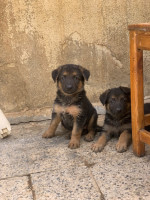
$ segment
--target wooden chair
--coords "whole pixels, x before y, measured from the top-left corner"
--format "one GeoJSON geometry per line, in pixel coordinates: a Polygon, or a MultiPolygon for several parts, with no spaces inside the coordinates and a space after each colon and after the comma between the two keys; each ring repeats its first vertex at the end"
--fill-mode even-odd
{"type": "Polygon", "coordinates": [[[143,73],[143,50],[150,50],[150,23],[146,23],[144,24],[138,24],[130,25],[129,24],[128,29],[130,32],[130,73],[131,95],[131,102],[132,124],[132,130],[133,150],[134,154],[138,156],[144,156],[145,154],[145,143],[149,144],[150,146],[150,132],[146,131],[144,128],[145,126],[150,125],[150,114],[144,115],[144,104],[143,73]]]}

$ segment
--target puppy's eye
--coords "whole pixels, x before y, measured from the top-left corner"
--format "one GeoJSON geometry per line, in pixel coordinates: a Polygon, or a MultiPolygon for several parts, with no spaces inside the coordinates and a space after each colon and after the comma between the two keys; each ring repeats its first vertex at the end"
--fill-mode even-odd
{"type": "Polygon", "coordinates": [[[62,75],[61,78],[61,80],[64,80],[66,77],[66,75],[62,75]]]}
{"type": "Polygon", "coordinates": [[[76,80],[79,80],[79,77],[75,75],[75,76],[72,77],[76,80]]]}
{"type": "Polygon", "coordinates": [[[122,97],[120,100],[122,101],[120,102],[124,102],[127,101],[127,98],[122,97]]]}
{"type": "Polygon", "coordinates": [[[111,98],[111,103],[113,103],[117,100],[115,98],[111,98]]]}

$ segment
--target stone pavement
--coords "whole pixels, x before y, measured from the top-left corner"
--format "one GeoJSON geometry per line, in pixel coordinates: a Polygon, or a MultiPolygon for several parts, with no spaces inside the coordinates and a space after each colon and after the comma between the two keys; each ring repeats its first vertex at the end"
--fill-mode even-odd
{"type": "Polygon", "coordinates": [[[150,200],[150,147],[146,145],[146,156],[141,158],[135,157],[133,154],[131,146],[128,151],[124,153],[117,153],[115,149],[116,139],[111,140],[106,147],[101,153],[95,153],[90,150],[92,142],[88,143],[81,139],[81,145],[79,149],[72,150],[67,147],[69,141],[66,134],[62,133],[61,127],[59,127],[55,138],[45,139],[41,137],[45,129],[47,129],[50,121],[48,120],[41,122],[24,123],[17,125],[13,125],[11,136],[0,140],[0,200],[83,200],[150,200]]]}

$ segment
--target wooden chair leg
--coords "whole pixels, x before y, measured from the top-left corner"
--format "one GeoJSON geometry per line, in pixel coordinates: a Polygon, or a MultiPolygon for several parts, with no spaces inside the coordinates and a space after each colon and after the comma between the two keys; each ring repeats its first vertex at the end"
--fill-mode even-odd
{"type": "Polygon", "coordinates": [[[144,104],[143,85],[143,51],[137,49],[137,38],[136,32],[132,31],[130,31],[130,73],[131,93],[131,103],[132,123],[132,133],[133,147],[133,151],[135,155],[140,156],[144,156],[145,152],[145,144],[142,142],[140,140],[139,130],[143,128],[144,128],[144,104]]]}

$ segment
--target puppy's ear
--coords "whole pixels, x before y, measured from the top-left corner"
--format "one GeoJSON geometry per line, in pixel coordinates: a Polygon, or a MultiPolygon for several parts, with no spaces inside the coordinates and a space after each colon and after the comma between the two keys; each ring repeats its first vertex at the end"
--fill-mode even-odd
{"type": "Polygon", "coordinates": [[[120,88],[126,95],[130,95],[130,88],[126,87],[124,87],[120,86],[120,88]]]}
{"type": "Polygon", "coordinates": [[[52,71],[52,77],[54,81],[55,82],[56,82],[58,75],[59,71],[60,70],[56,69],[52,71]]]}
{"type": "Polygon", "coordinates": [[[82,74],[83,72],[83,77],[84,77],[87,82],[90,76],[90,71],[86,69],[83,69],[82,74]]]}
{"type": "Polygon", "coordinates": [[[90,71],[80,66],[79,67],[85,80],[88,81],[88,80],[90,76],[90,71]]]}
{"type": "Polygon", "coordinates": [[[110,89],[107,90],[99,96],[101,97],[99,98],[102,104],[105,105],[108,99],[108,96],[110,92],[110,89]]]}

